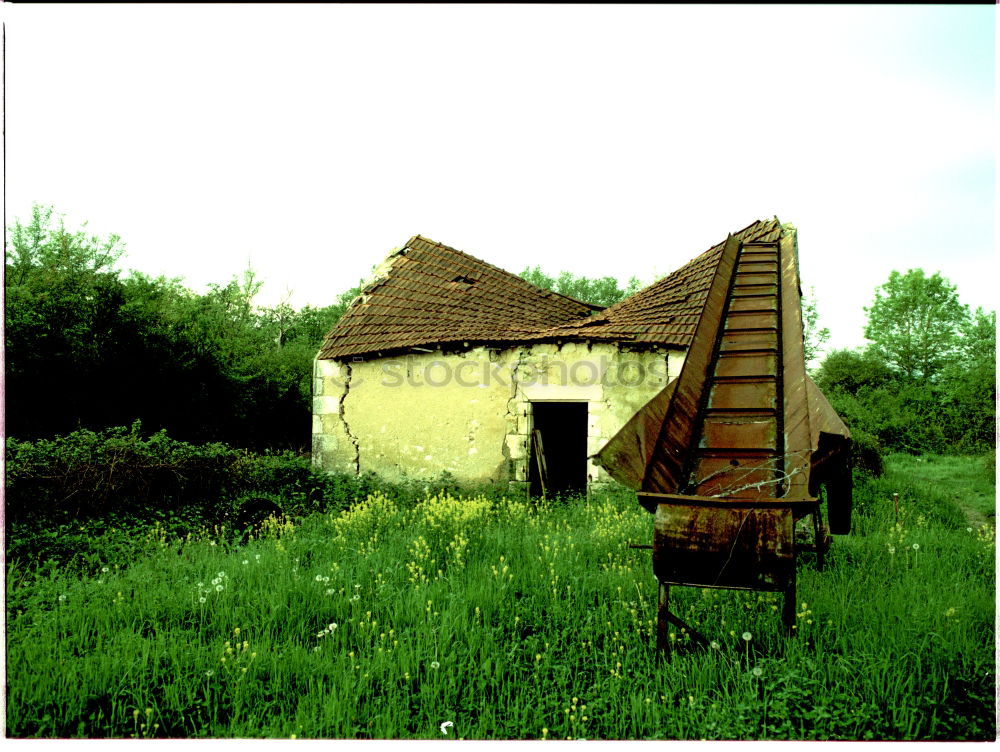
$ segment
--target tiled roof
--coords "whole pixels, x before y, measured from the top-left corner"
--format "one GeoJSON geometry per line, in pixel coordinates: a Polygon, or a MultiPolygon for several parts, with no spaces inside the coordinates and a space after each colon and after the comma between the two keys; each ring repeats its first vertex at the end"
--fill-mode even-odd
{"type": "Polygon", "coordinates": [[[601,308],[535,286],[519,277],[459,251],[416,235],[400,250],[390,255],[376,272],[375,277],[327,336],[319,358],[334,358],[415,347],[469,341],[480,342],[507,342],[549,327],[584,317],[601,308]]]}
{"type": "MultiPolygon", "coordinates": [[[[660,345],[688,347],[699,319],[725,239],[663,279],[606,309],[541,289],[516,276],[462,252],[416,235],[403,249],[391,255],[376,272],[376,276],[329,333],[318,357],[337,358],[451,343],[507,344],[546,341],[621,341],[640,346],[660,345]]],[[[756,222],[735,234],[742,242],[776,242],[782,230],[776,219],[756,222]]]]}
{"type": "MultiPolygon", "coordinates": [[[[687,347],[699,321],[709,287],[725,243],[725,239],[706,251],[673,273],[622,301],[591,317],[551,328],[534,336],[538,339],[575,339],[582,338],[605,341],[624,341],[641,345],[662,345],[687,347]]],[[[740,242],[777,242],[781,233],[780,222],[776,219],[756,222],[734,234],[740,242]]]]}

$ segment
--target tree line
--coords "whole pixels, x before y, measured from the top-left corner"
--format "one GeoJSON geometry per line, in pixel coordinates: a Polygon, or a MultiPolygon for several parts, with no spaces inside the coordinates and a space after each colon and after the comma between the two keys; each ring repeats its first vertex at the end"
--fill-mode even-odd
{"type": "MultiPolygon", "coordinates": [[[[140,422],[145,434],[165,429],[173,438],[190,442],[222,442],[239,448],[306,450],[310,439],[311,365],[324,337],[360,292],[360,284],[340,294],[326,307],[257,306],[254,301],[263,283],[251,269],[200,294],[187,289],[180,280],[117,270],[125,248],[117,235],[103,238],[67,229],[51,207],[34,206],[28,223],[17,220],[8,228],[6,258],[6,434],[26,441],[59,435],[83,428],[97,430],[140,422]]],[[[827,353],[812,375],[860,441],[907,452],[979,452],[993,448],[995,440],[995,312],[964,307],[949,280],[915,269],[893,275],[877,289],[865,332],[869,346],[827,353]]],[[[590,279],[564,271],[552,277],[535,265],[519,275],[535,285],[607,307],[640,289],[634,277],[623,286],[613,277],[590,279]]],[[[807,359],[815,356],[830,333],[819,326],[816,302],[811,293],[803,299],[807,359]]]]}
{"type": "Polygon", "coordinates": [[[223,442],[242,448],[305,448],[310,440],[311,363],[325,335],[359,291],[357,287],[340,294],[330,306],[294,309],[286,303],[264,308],[253,303],[262,283],[251,269],[200,294],[187,289],[180,280],[115,269],[125,250],[118,236],[102,238],[67,229],[51,207],[34,206],[28,223],[18,220],[9,228],[5,262],[6,434],[22,439],[49,437],[84,428],[94,430],[140,422],[147,433],[166,428],[171,436],[190,442],[223,442]]]}

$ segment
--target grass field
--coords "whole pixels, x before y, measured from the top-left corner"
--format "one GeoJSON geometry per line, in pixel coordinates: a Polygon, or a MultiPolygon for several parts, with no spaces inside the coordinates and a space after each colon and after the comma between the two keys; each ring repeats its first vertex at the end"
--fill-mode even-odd
{"type": "Polygon", "coordinates": [[[434,496],[404,509],[385,496],[370,497],[344,513],[320,514],[270,529],[241,547],[208,530],[177,540],[155,526],[139,535],[108,529],[107,557],[63,565],[7,563],[7,735],[13,737],[161,737],[576,739],[995,739],[995,734],[993,470],[976,458],[892,458],[885,478],[858,484],[854,533],[836,538],[824,572],[817,572],[811,554],[799,557],[797,635],[787,639],[781,631],[779,595],[676,588],[675,609],[717,643],[707,650],[688,645],[684,633],[671,635],[680,648],[668,662],[658,662],[652,647],[657,593],[648,550],[628,549],[627,543],[650,543],[653,519],[627,494],[543,503],[434,496]],[[896,522],[891,493],[900,492],[900,521],[896,522]],[[973,525],[964,509],[971,504],[981,514],[973,525]]]}

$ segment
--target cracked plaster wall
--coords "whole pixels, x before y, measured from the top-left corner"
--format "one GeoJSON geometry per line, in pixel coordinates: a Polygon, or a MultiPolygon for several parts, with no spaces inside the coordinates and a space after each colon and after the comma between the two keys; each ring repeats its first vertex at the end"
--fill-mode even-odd
{"type": "MultiPolygon", "coordinates": [[[[584,401],[588,403],[588,455],[595,453],[630,417],[680,372],[684,352],[664,349],[645,352],[623,352],[613,343],[539,344],[500,350],[478,347],[459,353],[421,353],[348,363],[317,359],[314,369],[313,463],[326,471],[357,473],[373,471],[392,481],[406,478],[435,479],[446,471],[462,481],[523,483],[527,480],[532,401],[584,401]]],[[[587,461],[591,483],[613,482],[605,472],[587,461]]]]}

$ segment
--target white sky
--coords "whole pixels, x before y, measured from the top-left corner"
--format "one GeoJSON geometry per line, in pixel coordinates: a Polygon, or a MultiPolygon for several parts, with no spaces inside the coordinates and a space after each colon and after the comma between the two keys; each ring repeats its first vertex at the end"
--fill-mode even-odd
{"type": "Polygon", "coordinates": [[[7,5],[0,9],[5,19],[6,224],[29,217],[32,202],[52,204],[73,229],[86,219],[92,232],[121,234],[128,250],[123,267],[182,277],[192,289],[227,281],[250,264],[268,281],[258,302],[272,305],[290,291],[292,305],[327,305],[415,233],[425,235],[516,273],[536,263],[546,271],[653,281],[754,220],[776,216],[799,227],[802,286],[815,288],[822,323],[832,330],[831,346],[861,345],[865,306],[892,269],[938,271],[957,285],[963,303],[996,308],[995,15],[994,6],[300,5],[7,5]]]}

